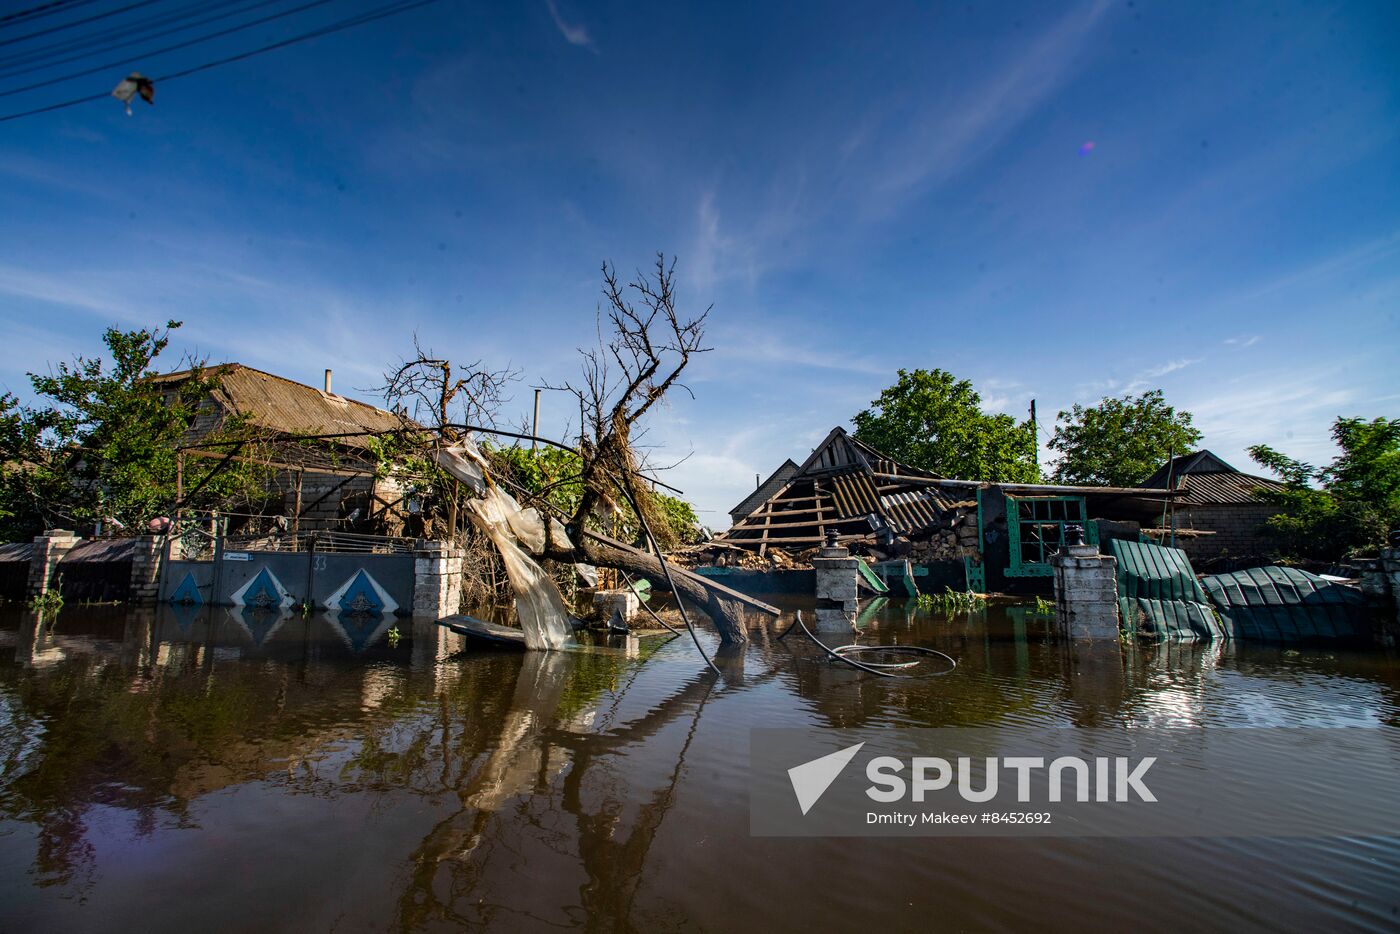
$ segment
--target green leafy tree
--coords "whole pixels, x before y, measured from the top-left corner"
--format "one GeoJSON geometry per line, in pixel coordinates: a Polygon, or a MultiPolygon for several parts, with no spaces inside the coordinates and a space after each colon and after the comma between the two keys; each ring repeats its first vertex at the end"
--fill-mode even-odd
{"type": "Polygon", "coordinates": [[[1129,487],[1137,485],[1157,469],[1173,454],[1180,455],[1191,451],[1201,439],[1201,433],[1193,427],[1191,414],[1168,405],[1161,390],[1153,390],[1136,397],[1106,398],[1093,407],[1074,405],[1071,410],[1058,412],[1056,429],[1048,447],[1060,454],[1053,477],[1058,483],[1129,487]]]}
{"type": "Polygon", "coordinates": [[[1285,557],[1333,560],[1382,546],[1389,531],[1400,527],[1400,419],[1337,418],[1331,433],[1341,451],[1330,466],[1320,469],[1261,444],[1248,449],[1253,460],[1277,474],[1286,486],[1282,491],[1264,493],[1262,497],[1279,508],[1263,527],[1285,557]]]}
{"type": "MultiPolygon", "coordinates": [[[[560,515],[570,515],[583,496],[582,460],[573,453],[549,446],[532,449],[515,446],[496,446],[487,442],[482,446],[504,476],[508,476],[520,488],[550,503],[560,515]]],[[[706,537],[693,506],[680,498],[657,492],[652,494],[665,525],[651,529],[664,548],[697,543],[706,537]]],[[[616,533],[625,539],[636,539],[640,532],[630,505],[624,501],[619,504],[616,533]]]]}
{"type": "MultiPolygon", "coordinates": [[[[171,332],[181,324],[170,320],[165,329],[107,330],[103,337],[110,359],[78,357],[71,363],[60,363],[46,375],[28,374],[41,406],[23,410],[10,397],[0,404],[0,458],[5,466],[0,481],[0,516],[7,538],[23,538],[56,524],[86,528],[101,520],[115,520],[132,530],[176,505],[178,450],[204,401],[218,385],[219,372],[195,366],[188,379],[172,386],[154,383],[153,363],[168,346],[171,332]]],[[[200,490],[189,506],[209,506],[244,500],[259,487],[257,467],[242,461],[217,467],[218,459],[188,457],[184,473],[185,490],[200,490]]],[[[206,440],[246,437],[245,425],[233,418],[206,440]]]]}
{"type": "Polygon", "coordinates": [[[900,370],[895,384],[884,390],[869,408],[853,416],[856,438],[895,460],[950,478],[1010,482],[1038,482],[1037,445],[1029,422],[1018,422],[1009,415],[983,413],[980,396],[968,380],[960,380],[944,370],[900,370]]]}

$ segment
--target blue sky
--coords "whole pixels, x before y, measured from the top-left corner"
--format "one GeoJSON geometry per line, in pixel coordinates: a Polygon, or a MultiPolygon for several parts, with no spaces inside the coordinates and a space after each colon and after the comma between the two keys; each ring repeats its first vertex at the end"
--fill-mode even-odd
{"type": "MultiPolygon", "coordinates": [[[[1261,441],[1319,462],[1333,454],[1326,430],[1336,415],[1400,415],[1400,8],[1392,4],[755,4],[634,5],[541,0],[512,6],[444,0],[398,17],[159,86],[154,107],[103,101],[0,125],[0,386],[24,394],[26,371],[95,347],[101,328],[184,319],[178,349],[256,366],[314,384],[330,365],[340,391],[356,395],[410,347],[413,330],[440,353],[523,370],[509,418],[524,416],[533,384],[577,373],[576,346],[592,341],[601,261],[644,267],[657,249],[678,255],[682,302],[696,311],[712,303],[711,345],[688,380],[696,398],[678,397],[650,423],[651,456],[697,503],[711,525],[787,455],[800,460],[833,425],[848,423],[902,367],[941,367],[974,381],[989,408],[1022,414],[1034,396],[1047,431],[1057,409],[1156,386],[1195,415],[1208,447],[1243,468],[1245,446],[1261,441]]],[[[336,0],[317,10],[131,68],[161,75],[372,7],[368,0],[336,0]]],[[[126,68],[0,100],[0,114],[108,89],[126,68]]],[[[546,393],[541,432],[562,435],[573,406],[546,393]]]]}

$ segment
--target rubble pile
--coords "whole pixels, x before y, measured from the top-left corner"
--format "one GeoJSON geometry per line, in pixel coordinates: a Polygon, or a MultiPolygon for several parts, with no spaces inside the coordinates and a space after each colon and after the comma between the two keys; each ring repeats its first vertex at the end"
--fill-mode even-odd
{"type": "Polygon", "coordinates": [[[957,503],[950,512],[947,522],[914,536],[909,557],[915,564],[920,564],[971,557],[975,558],[979,555],[976,502],[957,503]]]}

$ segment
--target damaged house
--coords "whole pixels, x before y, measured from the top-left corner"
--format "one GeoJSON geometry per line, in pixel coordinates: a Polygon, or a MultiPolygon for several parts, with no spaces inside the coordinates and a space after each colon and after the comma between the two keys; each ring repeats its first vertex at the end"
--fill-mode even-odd
{"type": "Polygon", "coordinates": [[[1261,534],[1261,527],[1279,509],[1261,498],[1261,494],[1276,493],[1286,488],[1280,481],[1240,472],[1207,449],[1171,459],[1141,483],[1145,487],[1175,490],[1171,518],[1158,537],[1175,536],[1175,547],[1182,548],[1194,561],[1253,559],[1269,555],[1273,550],[1272,543],[1261,534]]]}
{"type": "Polygon", "coordinates": [[[892,460],[839,428],[834,428],[810,456],[756,504],[752,493],[734,512],[748,511],[715,541],[720,547],[742,549],[763,556],[776,549],[786,556],[798,556],[819,546],[831,535],[854,552],[877,559],[908,558],[923,590],[1048,591],[1052,570],[1048,559],[1061,548],[1067,526],[1081,525],[1089,542],[1110,538],[1140,539],[1142,527],[1158,525],[1167,502],[1178,494],[1161,488],[1116,488],[992,482],[943,478],[892,460]]]}
{"type": "MultiPolygon", "coordinates": [[[[404,422],[396,414],[331,392],[331,371],[327,369],[322,390],[234,362],[205,369],[220,372],[219,386],[208,396],[187,436],[183,456],[222,459],[231,451],[227,447],[198,448],[199,442],[234,417],[242,417],[257,435],[260,454],[247,458],[269,468],[265,500],[257,510],[263,515],[285,517],[292,531],[344,530],[385,531],[397,534],[403,527],[407,492],[392,478],[376,477],[371,434],[399,430],[404,422]],[[342,435],[310,443],[302,439],[328,435],[342,435]]],[[[192,376],[188,370],[158,376],[155,381],[173,394],[178,385],[192,376]]],[[[242,522],[249,517],[232,517],[234,529],[242,522]]]]}

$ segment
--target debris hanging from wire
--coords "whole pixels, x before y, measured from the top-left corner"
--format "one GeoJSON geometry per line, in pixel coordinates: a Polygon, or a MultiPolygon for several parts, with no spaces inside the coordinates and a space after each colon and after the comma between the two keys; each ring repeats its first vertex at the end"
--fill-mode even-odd
{"type": "Polygon", "coordinates": [[[149,105],[153,105],[155,90],[153,81],[138,72],[133,72],[118,84],[111,94],[125,105],[125,111],[128,116],[132,115],[131,100],[138,95],[149,105]]]}

